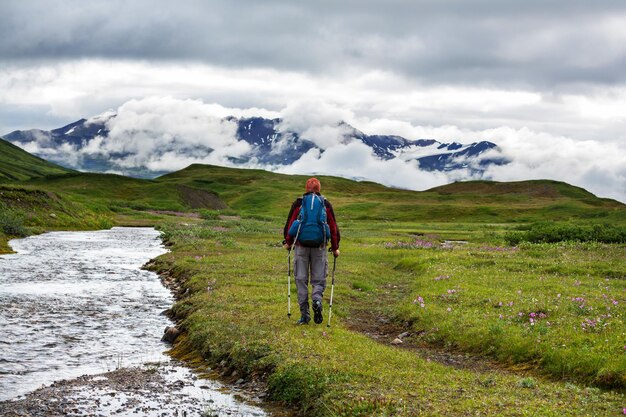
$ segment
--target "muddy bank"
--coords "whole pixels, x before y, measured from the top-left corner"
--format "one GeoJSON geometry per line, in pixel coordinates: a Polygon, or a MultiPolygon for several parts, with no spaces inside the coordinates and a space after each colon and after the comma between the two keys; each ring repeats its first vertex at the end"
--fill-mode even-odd
{"type": "MultiPolygon", "coordinates": [[[[256,406],[242,403],[232,394],[221,392],[226,389],[216,381],[200,379],[176,361],[165,364],[150,364],[140,367],[125,368],[97,375],[86,375],[75,379],[59,381],[13,400],[0,402],[0,416],[142,416],[238,416],[253,417],[266,415],[264,411],[256,406]]],[[[234,391],[230,386],[227,391],[234,391]]]]}
{"type": "MultiPolygon", "coordinates": [[[[293,417],[297,411],[278,401],[272,401],[268,392],[268,373],[255,371],[250,373],[245,373],[226,358],[203,357],[192,345],[189,341],[187,331],[182,323],[188,313],[185,309],[179,310],[174,305],[163,312],[175,325],[178,334],[172,344],[172,348],[167,352],[171,357],[183,363],[200,375],[214,380],[222,384],[234,393],[239,400],[261,406],[267,414],[277,417],[293,417]]],[[[143,268],[159,275],[162,285],[170,291],[175,300],[179,302],[192,295],[191,289],[186,286],[188,278],[188,272],[183,269],[174,268],[167,260],[160,258],[149,261],[143,268]]],[[[206,291],[213,291],[212,287],[208,287],[206,291]]],[[[170,244],[166,240],[165,245],[170,244]]]]}

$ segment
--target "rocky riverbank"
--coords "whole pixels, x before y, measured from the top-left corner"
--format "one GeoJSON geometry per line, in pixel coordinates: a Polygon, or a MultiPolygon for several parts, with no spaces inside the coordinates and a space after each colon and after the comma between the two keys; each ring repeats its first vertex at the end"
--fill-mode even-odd
{"type": "Polygon", "coordinates": [[[176,360],[169,363],[151,364],[140,367],[125,368],[96,375],[86,375],[70,380],[62,380],[12,400],[0,402],[0,415],[5,416],[124,416],[137,415],[150,417],[173,416],[266,416],[265,412],[254,405],[244,404],[236,398],[236,388],[230,387],[226,390],[231,394],[224,393],[225,388],[216,381],[199,378],[176,360]]]}

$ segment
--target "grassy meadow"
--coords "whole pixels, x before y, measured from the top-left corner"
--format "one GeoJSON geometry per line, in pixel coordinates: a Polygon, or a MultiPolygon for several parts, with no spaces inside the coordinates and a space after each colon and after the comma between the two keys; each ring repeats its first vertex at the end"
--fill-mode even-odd
{"type": "MultiPolygon", "coordinates": [[[[301,194],[306,177],[196,165],[154,180],[138,180],[111,175],[71,174],[0,184],[0,209],[29,233],[61,227],[73,229],[119,225],[157,225],[172,251],[156,259],[150,267],[180,284],[180,298],[172,309],[185,333],[174,350],[181,357],[195,351],[209,363],[267,383],[269,397],[316,416],[502,415],[507,416],[618,416],[626,406],[626,246],[621,237],[626,229],[626,207],[621,203],[596,197],[582,189],[553,181],[529,181],[514,183],[473,182],[453,184],[424,192],[393,190],[377,184],[321,176],[322,192],[333,203],[342,235],[341,254],[337,262],[332,328],[322,325],[295,326],[298,315],[295,286],[292,279],[292,318],[287,317],[287,253],[282,247],[282,227],[292,201],[301,194]],[[548,244],[535,237],[556,235],[566,239],[551,238],[548,244]],[[402,332],[403,344],[390,344],[402,332]],[[572,240],[567,236],[584,236],[584,242],[572,240]]],[[[328,317],[330,278],[325,295],[324,318],[328,317]]],[[[9,238],[8,227],[0,237],[0,245],[9,238]]]]}
{"type": "MultiPolygon", "coordinates": [[[[307,415],[620,415],[623,406],[626,369],[624,276],[624,245],[578,244],[526,244],[519,247],[497,246],[485,240],[500,232],[492,226],[487,233],[478,225],[405,223],[402,228],[379,221],[371,228],[363,222],[343,222],[342,256],[338,257],[332,328],[322,325],[295,326],[297,307],[291,319],[287,319],[287,256],[280,244],[280,221],[274,220],[219,218],[188,226],[164,225],[163,231],[175,250],[159,258],[153,268],[176,277],[189,293],[173,308],[187,333],[185,344],[215,363],[223,362],[240,373],[265,376],[272,397],[305,408],[307,415]],[[407,349],[371,339],[364,334],[371,326],[372,315],[381,323],[395,323],[396,334],[408,330],[407,349]],[[485,359],[456,366],[423,357],[423,351],[460,353],[485,359]],[[471,242],[442,244],[441,234],[462,238],[464,229],[471,242]],[[481,236],[473,243],[472,235],[481,236]]],[[[296,296],[292,282],[292,300],[296,296]]]]}

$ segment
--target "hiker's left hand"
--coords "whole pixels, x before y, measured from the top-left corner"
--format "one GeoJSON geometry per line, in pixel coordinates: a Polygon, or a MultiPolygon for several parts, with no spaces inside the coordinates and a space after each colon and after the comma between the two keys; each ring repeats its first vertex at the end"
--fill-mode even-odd
{"type": "Polygon", "coordinates": [[[286,243],[282,246],[287,250],[290,250],[291,249],[291,245],[290,245],[286,243]]]}
{"type": "Polygon", "coordinates": [[[335,258],[339,257],[340,253],[339,249],[336,250],[332,252],[335,258]]]}

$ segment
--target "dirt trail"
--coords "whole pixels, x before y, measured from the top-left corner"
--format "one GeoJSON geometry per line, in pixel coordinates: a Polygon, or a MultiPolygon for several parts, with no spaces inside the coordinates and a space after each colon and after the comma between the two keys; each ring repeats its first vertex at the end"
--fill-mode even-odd
{"type": "Polygon", "coordinates": [[[523,377],[532,376],[542,378],[537,369],[532,367],[532,364],[504,364],[479,355],[433,346],[419,340],[420,335],[425,334],[425,330],[415,330],[407,323],[400,323],[391,319],[385,313],[382,307],[397,302],[399,295],[406,293],[407,289],[403,285],[397,284],[387,284],[378,295],[377,302],[367,308],[359,307],[353,308],[349,317],[345,319],[346,328],[361,333],[380,343],[411,351],[421,358],[458,369],[467,370],[479,373],[494,372],[514,374],[523,377]]]}
{"type": "MultiPolygon", "coordinates": [[[[469,370],[481,373],[488,372],[513,372],[512,370],[503,365],[482,357],[462,352],[456,352],[427,345],[416,340],[424,331],[414,331],[409,328],[391,320],[374,312],[358,311],[353,311],[349,318],[345,319],[346,328],[361,333],[380,343],[411,351],[421,358],[455,368],[469,370]]],[[[524,373],[520,370],[514,373],[518,374],[524,373]]]]}

